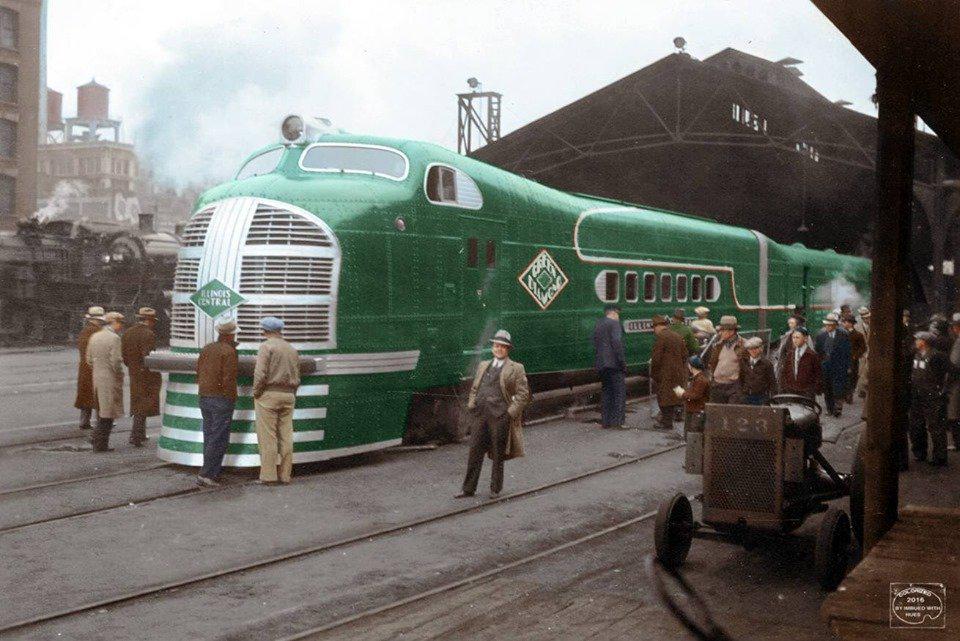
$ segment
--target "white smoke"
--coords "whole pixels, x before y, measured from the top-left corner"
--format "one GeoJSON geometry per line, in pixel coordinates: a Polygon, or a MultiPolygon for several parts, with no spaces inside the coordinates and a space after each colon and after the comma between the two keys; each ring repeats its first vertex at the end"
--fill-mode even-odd
{"type": "Polygon", "coordinates": [[[852,311],[856,311],[860,306],[865,306],[869,302],[865,295],[858,291],[857,287],[843,276],[839,275],[832,280],[816,288],[813,298],[814,305],[826,307],[828,305],[830,310],[835,310],[844,305],[848,305],[852,311]]]}
{"type": "Polygon", "coordinates": [[[74,180],[62,180],[57,182],[51,195],[44,206],[37,210],[30,218],[41,224],[46,223],[57,218],[67,210],[71,203],[86,196],[89,189],[87,185],[82,182],[74,180]]]}

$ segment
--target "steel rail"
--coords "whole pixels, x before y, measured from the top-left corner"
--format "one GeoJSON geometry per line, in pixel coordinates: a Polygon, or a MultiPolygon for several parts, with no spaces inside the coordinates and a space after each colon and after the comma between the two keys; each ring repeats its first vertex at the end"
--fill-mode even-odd
{"type": "Polygon", "coordinates": [[[151,465],[98,474],[72,478],[42,483],[24,487],[0,491],[0,497],[46,488],[99,479],[126,475],[138,473],[166,467],[174,467],[174,464],[168,463],[153,463],[151,465]]]}
{"type": "Polygon", "coordinates": [[[455,516],[485,509],[501,503],[515,500],[547,490],[648,460],[686,447],[684,443],[674,445],[637,456],[623,459],[613,464],[579,473],[554,481],[545,483],[494,499],[385,527],[372,531],[277,554],[261,559],[207,572],[193,577],[168,581],[129,592],[18,621],[0,627],[0,636],[21,629],[106,607],[118,605],[170,590],[182,588],[215,579],[269,566],[347,546],[448,519],[455,516]]]}
{"type": "MultiPolygon", "coordinates": [[[[478,582],[579,545],[589,542],[615,532],[648,520],[656,516],[658,510],[654,510],[619,522],[613,525],[572,540],[510,562],[410,596],[291,635],[279,638],[275,641],[297,641],[315,636],[355,622],[381,614],[427,598],[478,582]]],[[[692,500],[694,496],[687,497],[692,500]]]]}

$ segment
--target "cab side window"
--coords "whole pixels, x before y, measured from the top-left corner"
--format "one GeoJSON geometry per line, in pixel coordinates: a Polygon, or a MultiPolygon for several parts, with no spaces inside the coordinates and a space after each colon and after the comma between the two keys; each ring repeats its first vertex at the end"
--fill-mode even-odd
{"type": "Polygon", "coordinates": [[[425,192],[429,201],[435,204],[473,209],[481,209],[483,202],[482,194],[473,179],[464,172],[449,166],[439,165],[431,165],[428,170],[425,179],[425,192]]]}

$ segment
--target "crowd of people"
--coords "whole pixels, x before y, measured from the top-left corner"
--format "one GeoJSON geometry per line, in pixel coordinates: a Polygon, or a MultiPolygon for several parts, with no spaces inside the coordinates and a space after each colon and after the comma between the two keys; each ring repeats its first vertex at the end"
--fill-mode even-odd
{"type": "MultiPolygon", "coordinates": [[[[150,370],[144,360],[156,347],[156,311],[145,306],[138,310],[136,324],[126,329],[120,312],[105,312],[101,306],[91,306],[85,317],[86,323],[78,338],[80,357],[75,405],[80,411],[80,429],[93,431],[91,441],[93,452],[112,451],[109,441],[115,420],[124,415],[124,364],[130,374],[129,405],[133,423],[129,439],[135,447],[141,447],[148,439],[146,432],[147,419],[160,414],[161,373],[150,370]],[[95,412],[97,417],[96,428],[90,423],[95,412]]],[[[300,376],[299,356],[295,348],[282,337],[283,320],[266,316],[260,322],[264,338],[258,350],[253,376],[252,393],[254,400],[256,433],[261,459],[259,482],[267,485],[291,483],[293,455],[293,413],[300,376]]],[[[202,348],[197,361],[198,402],[202,418],[203,442],[203,464],[197,478],[198,485],[217,486],[228,447],[232,420],[238,394],[239,358],[236,339],[237,324],[229,319],[217,325],[218,339],[202,348]]]]}
{"type": "MultiPolygon", "coordinates": [[[[715,326],[706,307],[695,308],[696,319],[688,323],[684,308],[677,308],[671,319],[656,314],[650,322],[655,336],[649,367],[651,390],[659,409],[657,429],[673,430],[675,421],[684,421],[684,431],[702,430],[706,403],[764,405],[776,394],[794,394],[814,400],[822,394],[825,411],[839,418],[844,404],[867,396],[867,353],[870,331],[870,309],[861,306],[856,315],[845,305],[825,317],[822,329],[812,336],[800,311],[791,315],[773,353],[760,336],[742,337],[736,316],[723,315],[715,326]]],[[[148,368],[144,359],[156,348],[156,311],[145,306],[137,312],[137,324],[125,329],[123,314],[90,306],[78,343],[80,358],[75,406],[81,410],[80,429],[91,430],[93,451],[110,451],[109,440],[115,419],[124,415],[123,386],[125,364],[130,378],[131,444],[140,448],[147,440],[146,419],[160,414],[161,375],[148,368]],[[90,423],[96,411],[96,428],[90,423]]],[[[900,469],[908,467],[908,443],[915,459],[939,466],[947,465],[947,432],[951,430],[955,449],[960,440],[960,313],[951,320],[935,314],[928,329],[912,335],[909,381],[903,400],[909,403],[909,423],[900,436],[900,469]]],[[[523,365],[510,359],[513,341],[507,330],[499,330],[491,340],[493,357],[479,364],[467,401],[468,416],[474,418],[467,470],[459,497],[474,496],[485,457],[492,460],[491,496],[496,497],[503,488],[503,461],[523,455],[522,416],[531,396],[523,365]]],[[[283,320],[268,316],[259,321],[264,337],[258,349],[252,382],[257,440],[261,459],[259,483],[291,483],[293,455],[293,412],[300,379],[299,355],[283,337],[283,320]]],[[[239,358],[234,320],[217,324],[218,339],[202,348],[195,366],[203,434],[203,464],[196,481],[205,486],[218,486],[238,393],[239,358]]],[[[601,382],[601,422],[604,429],[625,428],[627,359],[619,305],[609,303],[594,328],[595,367],[601,382]]]]}
{"type": "MultiPolygon", "coordinates": [[[[673,429],[675,420],[683,420],[685,429],[702,429],[705,403],[765,405],[775,394],[794,394],[814,400],[822,396],[822,406],[829,415],[841,417],[844,405],[867,396],[867,358],[871,315],[868,307],[860,307],[855,314],[846,304],[826,316],[818,332],[811,332],[801,311],[791,315],[775,350],[770,351],[761,336],[742,337],[737,318],[724,314],[714,326],[708,307],[695,308],[696,319],[688,324],[685,309],[676,309],[671,320],[656,314],[651,321],[655,336],[649,367],[652,394],[656,399],[659,411],[656,427],[665,430],[673,429]]],[[[911,334],[909,386],[909,420],[901,432],[900,469],[909,466],[907,439],[915,460],[938,466],[947,465],[947,432],[951,430],[955,449],[960,443],[960,340],[960,313],[949,323],[945,317],[934,315],[928,329],[911,334]]],[[[626,359],[619,305],[608,303],[594,330],[595,363],[602,385],[601,421],[604,428],[624,428],[626,359]]]]}

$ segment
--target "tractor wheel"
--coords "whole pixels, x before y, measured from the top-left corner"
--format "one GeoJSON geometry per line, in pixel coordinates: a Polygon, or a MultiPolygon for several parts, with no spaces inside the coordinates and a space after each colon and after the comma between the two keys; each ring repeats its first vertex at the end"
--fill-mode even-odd
{"type": "Polygon", "coordinates": [[[849,551],[852,538],[850,520],[846,512],[838,508],[830,508],[823,517],[817,535],[815,553],[815,569],[818,580],[823,590],[832,591],[837,587],[846,574],[849,557],[849,551]]]}
{"type": "Polygon", "coordinates": [[[694,525],[692,508],[688,499],[682,494],[678,494],[661,504],[657,514],[655,526],[655,544],[657,557],[667,568],[676,568],[683,564],[687,556],[693,539],[694,525]]]}

